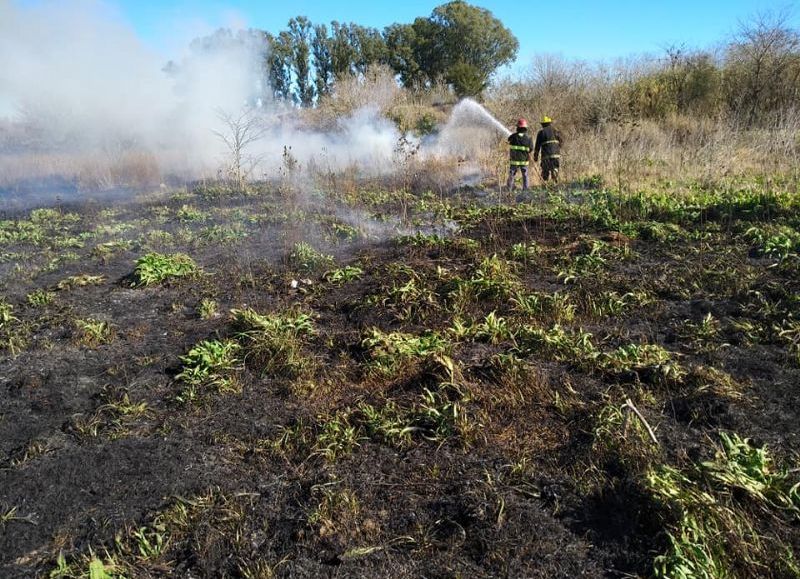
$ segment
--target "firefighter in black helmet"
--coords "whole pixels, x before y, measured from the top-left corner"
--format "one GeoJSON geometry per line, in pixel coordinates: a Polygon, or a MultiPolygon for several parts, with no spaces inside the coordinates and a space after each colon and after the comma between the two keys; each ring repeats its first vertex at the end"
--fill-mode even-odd
{"type": "Polygon", "coordinates": [[[538,161],[541,153],[541,173],[543,181],[547,181],[551,176],[555,183],[558,183],[558,179],[560,164],[560,147],[563,141],[560,133],[551,126],[552,120],[549,116],[544,116],[541,120],[542,129],[537,133],[533,156],[534,163],[538,161]]]}
{"type": "Polygon", "coordinates": [[[516,128],[516,132],[511,134],[508,138],[508,142],[510,147],[510,169],[507,184],[509,190],[513,189],[517,169],[521,172],[522,176],[523,190],[528,190],[528,177],[527,170],[533,145],[532,138],[527,134],[528,128],[526,119],[520,118],[517,123],[516,128]]]}

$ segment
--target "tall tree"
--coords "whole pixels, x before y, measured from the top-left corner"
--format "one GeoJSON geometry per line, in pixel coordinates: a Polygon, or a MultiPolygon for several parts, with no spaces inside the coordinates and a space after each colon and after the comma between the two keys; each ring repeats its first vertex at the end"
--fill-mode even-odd
{"type": "Polygon", "coordinates": [[[314,88],[311,76],[311,50],[310,45],[312,24],[306,17],[300,16],[290,20],[288,24],[288,33],[291,40],[291,59],[295,84],[296,85],[294,94],[296,102],[305,107],[312,106],[314,97],[314,88]]]}
{"type": "Polygon", "coordinates": [[[432,40],[427,48],[441,57],[432,60],[433,65],[442,69],[433,71],[442,74],[447,82],[452,85],[457,94],[464,96],[476,95],[485,89],[491,76],[499,67],[512,61],[516,56],[519,45],[513,34],[487,9],[475,7],[462,0],[455,0],[435,8],[430,18],[432,29],[425,35],[432,40]]]}
{"type": "Polygon", "coordinates": [[[315,77],[314,82],[317,95],[322,96],[329,92],[333,79],[333,66],[331,50],[331,40],[328,36],[328,28],[323,24],[314,27],[314,33],[312,41],[312,52],[314,63],[315,77]]]}
{"type": "Polygon", "coordinates": [[[273,94],[276,98],[287,99],[292,95],[291,79],[292,61],[291,38],[287,32],[283,31],[277,36],[267,33],[267,39],[268,49],[267,60],[268,78],[273,94]]]}
{"type": "Polygon", "coordinates": [[[357,56],[357,52],[351,41],[350,30],[350,26],[346,24],[333,21],[331,24],[331,31],[330,46],[333,76],[337,80],[354,73],[353,66],[357,56]]]}

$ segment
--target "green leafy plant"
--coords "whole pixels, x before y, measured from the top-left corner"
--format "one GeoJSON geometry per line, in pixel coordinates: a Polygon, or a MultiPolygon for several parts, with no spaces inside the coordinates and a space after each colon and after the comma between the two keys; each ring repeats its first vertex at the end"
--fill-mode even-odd
{"type": "Polygon", "coordinates": [[[78,343],[89,348],[94,348],[102,344],[108,343],[113,337],[113,331],[111,325],[105,321],[89,318],[85,319],[76,319],[74,322],[77,332],[76,338],[78,343]]]}
{"type": "Polygon", "coordinates": [[[364,272],[362,268],[355,266],[345,266],[345,267],[328,271],[322,277],[327,281],[336,284],[340,284],[359,279],[363,276],[364,272]]]}
{"type": "Polygon", "coordinates": [[[183,369],[176,377],[177,381],[183,384],[184,388],[177,399],[182,402],[194,402],[199,398],[202,389],[211,388],[220,393],[238,391],[238,384],[233,373],[238,369],[240,362],[238,355],[241,348],[237,342],[230,340],[223,341],[213,340],[207,340],[196,345],[185,355],[180,358],[183,364],[183,369]]]}
{"type": "Polygon", "coordinates": [[[202,319],[207,320],[214,318],[218,315],[218,304],[215,300],[208,298],[203,298],[200,302],[198,306],[198,314],[202,319]]]}
{"type": "Polygon", "coordinates": [[[746,576],[761,576],[770,568],[792,574],[793,565],[790,548],[773,537],[761,535],[754,529],[747,508],[749,502],[775,515],[797,519],[800,514],[800,483],[792,481],[790,470],[776,468],[766,448],[753,446],[750,441],[735,434],[721,433],[719,446],[713,460],[703,462],[684,472],[666,465],[650,471],[647,476],[650,489],[672,512],[677,521],[668,534],[671,546],[668,552],[656,558],[654,568],[656,577],[670,578],[677,577],[729,577],[731,569],[739,569],[746,576]]]}
{"type": "Polygon", "coordinates": [[[447,345],[446,341],[437,334],[431,333],[418,336],[400,332],[385,333],[376,328],[372,328],[362,340],[362,346],[367,350],[370,361],[370,367],[382,374],[392,374],[398,370],[404,362],[419,360],[444,351],[447,345]]]}
{"type": "Polygon", "coordinates": [[[200,270],[192,258],[187,255],[179,253],[169,255],[156,253],[149,253],[137,259],[134,275],[135,280],[134,285],[147,286],[161,283],[172,278],[178,278],[197,275],[200,270]]]}

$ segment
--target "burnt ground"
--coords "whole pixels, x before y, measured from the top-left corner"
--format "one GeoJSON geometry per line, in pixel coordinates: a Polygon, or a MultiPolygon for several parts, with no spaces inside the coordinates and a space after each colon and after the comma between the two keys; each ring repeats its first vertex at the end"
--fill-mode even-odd
{"type": "MultiPolygon", "coordinates": [[[[795,228],[792,216],[706,207],[697,211],[597,214],[594,201],[565,201],[566,193],[500,206],[475,203],[469,192],[449,197],[364,194],[298,207],[269,192],[247,197],[217,197],[201,192],[149,195],[114,205],[106,202],[57,207],[53,212],[9,214],[2,224],[2,287],[9,314],[3,318],[0,370],[0,576],[84,576],[92,556],[104,562],[106,571],[130,577],[419,577],[622,577],[651,575],[655,558],[668,551],[678,514],[649,487],[647,473],[663,463],[685,470],[713,457],[720,432],[734,432],[768,448],[777,466],[796,469],[800,419],[797,256],[765,252],[748,230],[778,221],[795,228]],[[246,350],[228,375],[237,383],[232,392],[205,386],[195,401],[181,401],[181,357],[202,340],[242,340],[229,312],[246,308],[273,315],[310,313],[315,330],[298,341],[299,366],[287,367],[246,350]],[[151,251],[190,254],[203,273],[146,287],[132,286],[135,260],[151,251]],[[384,340],[391,333],[442,338],[438,349],[403,353],[384,340]],[[614,351],[630,346],[657,345],[669,360],[613,357],[614,351]],[[290,255],[302,240],[336,261],[307,263],[290,255]],[[632,413],[619,410],[629,398],[656,432],[658,445],[651,442],[632,413]],[[76,320],[107,321],[108,332],[94,340],[76,320]],[[345,266],[361,267],[361,277],[336,281],[329,272],[345,266]],[[384,218],[409,210],[410,231],[384,218]],[[364,338],[383,336],[388,359],[364,338]],[[214,300],[217,311],[200,315],[202,300],[214,300]]],[[[750,516],[764,543],[800,550],[798,518],[775,514],[733,493],[729,499],[750,516]]],[[[785,567],[762,568],[763,576],[791,576],[785,567]]]]}

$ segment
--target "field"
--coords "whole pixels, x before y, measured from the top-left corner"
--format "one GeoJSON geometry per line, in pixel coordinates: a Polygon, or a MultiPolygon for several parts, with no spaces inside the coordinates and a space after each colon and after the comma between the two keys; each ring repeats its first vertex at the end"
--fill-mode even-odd
{"type": "Polygon", "coordinates": [[[696,183],[675,194],[668,183],[644,193],[612,193],[591,179],[518,197],[473,187],[427,194],[379,186],[301,197],[266,183],[235,194],[214,183],[130,196],[123,200],[69,202],[7,213],[0,225],[0,577],[89,577],[796,577],[800,575],[800,206],[796,184],[742,178],[713,186],[696,183]]]}

